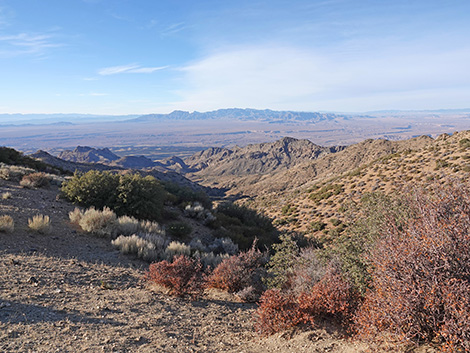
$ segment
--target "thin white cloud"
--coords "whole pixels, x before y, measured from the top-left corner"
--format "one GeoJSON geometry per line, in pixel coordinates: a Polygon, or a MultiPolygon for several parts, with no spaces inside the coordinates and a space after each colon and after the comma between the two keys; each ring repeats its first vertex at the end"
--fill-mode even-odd
{"type": "Polygon", "coordinates": [[[175,23],[165,28],[161,31],[161,35],[164,37],[172,35],[186,29],[185,23],[183,22],[179,22],[181,23],[175,23]]]}
{"type": "Polygon", "coordinates": [[[445,98],[455,91],[455,87],[466,87],[466,93],[470,90],[470,71],[466,69],[470,60],[470,47],[452,51],[442,51],[442,48],[391,48],[357,54],[340,52],[322,53],[285,46],[253,46],[242,48],[230,48],[210,55],[181,69],[183,73],[182,81],[187,83],[187,87],[177,92],[182,99],[174,105],[180,109],[195,110],[209,110],[224,107],[250,107],[259,108],[268,107],[273,109],[365,111],[379,107],[400,107],[400,101],[409,108],[413,103],[407,98],[408,94],[418,99],[421,104],[429,97],[429,101],[437,105],[445,105],[445,98]],[[436,100],[439,91],[442,95],[442,101],[436,100]]]}
{"type": "Polygon", "coordinates": [[[103,68],[98,71],[98,74],[103,76],[119,74],[128,73],[141,73],[146,74],[161,70],[168,68],[168,66],[152,67],[141,67],[140,65],[134,64],[128,64],[130,65],[115,66],[111,67],[103,68]]]}
{"type": "Polygon", "coordinates": [[[48,34],[18,33],[20,34],[8,35],[0,35],[0,46],[2,55],[9,54],[13,56],[17,55],[26,54],[43,54],[48,49],[62,46],[62,44],[56,43],[53,40],[53,36],[48,34]]]}

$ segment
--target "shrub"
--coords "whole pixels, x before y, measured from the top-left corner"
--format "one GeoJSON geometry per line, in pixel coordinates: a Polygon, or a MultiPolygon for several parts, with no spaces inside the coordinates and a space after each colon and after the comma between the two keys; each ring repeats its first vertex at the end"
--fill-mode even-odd
{"type": "Polygon", "coordinates": [[[126,216],[122,216],[117,219],[118,224],[117,225],[117,234],[124,235],[130,235],[138,233],[141,229],[139,221],[133,217],[126,216]]]}
{"type": "Polygon", "coordinates": [[[314,221],[310,223],[310,228],[314,231],[323,231],[321,230],[325,229],[326,225],[324,222],[320,221],[314,221]]]}
{"type": "Polygon", "coordinates": [[[50,220],[49,216],[41,215],[34,215],[32,219],[28,219],[28,226],[30,229],[35,231],[41,234],[46,234],[50,232],[50,228],[51,228],[50,224],[50,220]]]}
{"type": "Polygon", "coordinates": [[[213,252],[217,254],[225,254],[234,255],[238,253],[239,249],[238,250],[238,245],[233,242],[230,238],[215,238],[208,246],[208,250],[213,252]]]}
{"type": "Polygon", "coordinates": [[[165,232],[161,226],[156,222],[154,222],[147,220],[143,220],[141,221],[140,222],[140,228],[143,233],[156,234],[165,234],[165,232]]]}
{"type": "Polygon", "coordinates": [[[398,339],[416,342],[438,340],[445,343],[449,351],[470,351],[470,259],[470,189],[461,185],[451,187],[433,188],[433,197],[423,191],[417,192],[409,201],[416,211],[416,217],[402,226],[395,222],[386,230],[369,256],[373,268],[371,289],[367,292],[365,302],[357,317],[358,331],[366,335],[373,335],[379,332],[386,331],[393,333],[398,339]]]}
{"type": "Polygon", "coordinates": [[[294,271],[295,264],[297,263],[297,257],[299,253],[299,248],[296,242],[291,235],[284,234],[280,236],[281,243],[272,245],[272,247],[274,254],[269,260],[267,264],[267,272],[269,276],[265,281],[268,288],[278,288],[280,289],[287,286],[290,279],[294,271]]]}
{"type": "Polygon", "coordinates": [[[167,247],[165,251],[165,257],[169,260],[173,259],[175,257],[180,255],[184,255],[189,256],[191,252],[191,248],[187,245],[177,241],[172,241],[167,247]]]}
{"type": "Polygon", "coordinates": [[[313,247],[308,247],[301,250],[298,256],[295,260],[286,289],[296,295],[299,295],[311,291],[314,286],[325,276],[327,267],[320,255],[321,254],[319,250],[313,247]]]}
{"type": "Polygon", "coordinates": [[[101,211],[97,210],[92,207],[86,210],[80,219],[79,222],[80,227],[85,231],[93,234],[100,237],[111,237],[116,235],[117,226],[118,226],[116,214],[108,208],[106,207],[101,211]]]}
{"type": "Polygon", "coordinates": [[[12,217],[8,215],[2,215],[4,216],[0,216],[0,232],[9,233],[14,231],[14,221],[12,217]]]}
{"type": "Polygon", "coordinates": [[[162,286],[168,289],[170,294],[181,297],[186,295],[197,296],[201,294],[204,288],[204,283],[205,277],[203,272],[201,263],[198,260],[192,259],[184,255],[180,255],[171,262],[166,260],[151,264],[145,278],[151,282],[162,286]]]}
{"type": "Polygon", "coordinates": [[[168,225],[167,230],[168,234],[172,236],[180,239],[188,236],[192,231],[192,229],[190,225],[185,222],[173,222],[168,225]]]}
{"type": "Polygon", "coordinates": [[[20,182],[20,185],[27,188],[36,188],[45,187],[49,186],[51,178],[42,172],[36,172],[38,173],[33,173],[25,175],[20,182]]]}
{"type": "Polygon", "coordinates": [[[255,325],[261,334],[272,334],[300,324],[307,324],[313,326],[319,325],[326,321],[333,322],[347,327],[352,321],[353,315],[359,302],[359,297],[353,287],[344,280],[337,270],[331,266],[327,273],[307,291],[301,292],[297,294],[292,291],[283,291],[277,288],[271,289],[264,292],[260,299],[260,304],[256,312],[255,317],[256,321],[255,325]]]}
{"type": "Polygon", "coordinates": [[[212,204],[208,195],[202,190],[194,190],[189,187],[180,185],[176,183],[168,182],[164,182],[163,185],[164,189],[168,192],[167,201],[175,205],[180,205],[186,203],[197,203],[201,204],[204,208],[208,209],[212,209],[212,204]]]}
{"type": "Polygon", "coordinates": [[[256,243],[255,242],[250,250],[232,256],[222,261],[214,270],[208,278],[208,286],[212,288],[217,288],[232,293],[238,292],[250,286],[256,289],[257,293],[260,294],[264,288],[262,284],[262,278],[264,275],[264,269],[263,267],[266,262],[266,255],[255,248],[256,243]]]}
{"type": "Polygon", "coordinates": [[[24,166],[30,168],[34,170],[54,172],[59,172],[60,168],[56,168],[46,164],[46,163],[24,155],[20,152],[14,149],[6,147],[0,147],[0,162],[10,165],[17,165],[24,166]]]}
{"type": "Polygon", "coordinates": [[[78,225],[80,220],[82,218],[83,214],[83,213],[77,206],[74,210],[69,212],[69,218],[71,223],[76,224],[78,225]]]}
{"type": "Polygon", "coordinates": [[[296,325],[297,325],[299,317],[298,304],[295,297],[291,294],[285,293],[275,287],[264,292],[260,299],[260,303],[255,315],[255,326],[258,332],[264,335],[270,335],[287,329],[296,325]]]}
{"type": "Polygon", "coordinates": [[[390,228],[391,224],[396,224],[396,226],[402,228],[410,218],[415,217],[415,211],[404,196],[397,194],[388,196],[382,193],[366,193],[358,205],[349,205],[345,211],[347,216],[353,220],[352,224],[346,229],[345,234],[334,238],[332,244],[324,253],[327,259],[337,261],[343,274],[354,287],[361,292],[363,295],[370,286],[372,266],[368,255],[383,232],[390,228]]]}
{"type": "Polygon", "coordinates": [[[158,249],[153,242],[147,239],[141,237],[134,234],[130,236],[125,236],[121,235],[116,239],[112,241],[112,244],[119,249],[121,253],[126,254],[133,254],[139,258],[149,262],[153,262],[162,259],[162,251],[158,249]]]}
{"type": "Polygon", "coordinates": [[[0,171],[0,178],[5,180],[14,181],[20,181],[25,175],[30,174],[35,172],[35,170],[30,168],[20,167],[22,166],[16,166],[1,164],[0,171]]]}
{"type": "Polygon", "coordinates": [[[238,245],[241,250],[248,250],[255,239],[259,239],[257,243],[259,247],[270,247],[278,238],[278,234],[272,223],[272,220],[247,207],[235,205],[227,202],[218,206],[215,213],[216,219],[210,226],[219,229],[218,236],[223,238],[228,237],[234,241],[238,245]]]}
{"type": "Polygon", "coordinates": [[[139,219],[158,220],[162,218],[162,212],[165,195],[164,190],[160,183],[154,177],[150,176],[143,177],[138,174],[117,175],[106,172],[101,172],[92,170],[84,174],[75,173],[73,177],[61,187],[61,191],[68,200],[86,207],[94,207],[100,209],[108,207],[116,212],[118,216],[128,215],[139,219]]]}
{"type": "Polygon", "coordinates": [[[94,207],[100,209],[107,207],[113,208],[116,204],[117,190],[119,183],[119,176],[106,172],[92,170],[84,174],[75,173],[72,178],[65,183],[62,187],[61,190],[65,197],[70,201],[85,207],[94,207]]]}
{"type": "Polygon", "coordinates": [[[215,254],[212,252],[201,252],[196,250],[193,254],[193,257],[201,262],[205,269],[209,270],[210,271],[217,267],[220,263],[229,257],[229,255],[227,254],[215,254]]]}
{"type": "Polygon", "coordinates": [[[351,322],[356,309],[359,303],[359,297],[358,293],[348,282],[344,280],[338,270],[330,267],[322,278],[316,283],[312,287],[309,291],[303,292],[298,296],[299,322],[307,324],[316,325],[325,320],[337,322],[335,323],[348,327],[351,322]]]}
{"type": "Polygon", "coordinates": [[[158,180],[151,176],[142,177],[138,174],[128,174],[119,177],[119,185],[117,191],[117,200],[114,209],[118,215],[126,215],[135,217],[139,219],[156,220],[162,219],[162,213],[165,197],[165,193],[163,188],[158,180]]]}

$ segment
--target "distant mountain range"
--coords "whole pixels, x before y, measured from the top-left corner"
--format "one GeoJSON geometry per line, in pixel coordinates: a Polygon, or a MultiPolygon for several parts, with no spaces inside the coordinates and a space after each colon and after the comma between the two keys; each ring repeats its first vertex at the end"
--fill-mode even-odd
{"type": "Polygon", "coordinates": [[[270,121],[279,122],[302,121],[310,121],[315,122],[327,120],[332,120],[338,117],[336,114],[330,113],[308,112],[282,111],[246,109],[231,108],[233,109],[220,109],[215,111],[205,112],[200,112],[174,111],[168,114],[154,114],[144,115],[129,121],[138,122],[147,122],[157,120],[196,120],[219,119],[233,119],[249,121],[250,120],[270,122],[270,121]]]}

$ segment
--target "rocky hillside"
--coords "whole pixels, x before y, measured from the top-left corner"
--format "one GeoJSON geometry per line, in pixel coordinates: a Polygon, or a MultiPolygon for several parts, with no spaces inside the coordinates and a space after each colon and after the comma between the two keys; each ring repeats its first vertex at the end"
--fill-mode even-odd
{"type": "Polygon", "coordinates": [[[138,170],[145,175],[152,175],[157,179],[162,181],[171,182],[181,185],[190,187],[191,189],[198,190],[203,189],[208,193],[214,195],[218,195],[218,191],[210,188],[200,186],[185,177],[181,174],[163,167],[161,170],[154,169],[150,170],[142,170],[141,163],[139,165],[140,158],[124,157],[119,159],[114,162],[108,164],[98,163],[84,163],[68,161],[54,156],[44,151],[38,151],[35,153],[30,155],[30,156],[47,164],[72,173],[76,171],[82,172],[86,172],[90,170],[111,171],[117,173],[124,173],[128,170],[138,170]],[[119,160],[123,163],[118,163],[119,160]]]}
{"type": "Polygon", "coordinates": [[[119,159],[119,157],[113,153],[107,148],[97,149],[85,146],[79,146],[72,150],[68,150],[61,152],[58,156],[58,158],[68,161],[74,162],[85,163],[108,163],[119,159]]]}
{"type": "Polygon", "coordinates": [[[273,143],[266,143],[251,145],[241,148],[228,149],[224,148],[213,148],[197,153],[191,157],[185,159],[185,163],[202,178],[213,177],[217,177],[225,175],[240,176],[256,174],[268,174],[292,167],[302,162],[315,160],[327,154],[334,153],[343,148],[341,147],[323,147],[316,145],[308,140],[300,140],[288,137],[286,137],[273,143]]]}
{"type": "Polygon", "coordinates": [[[451,135],[444,134],[434,139],[425,136],[405,141],[393,142],[381,140],[369,140],[349,147],[343,151],[309,164],[305,164],[276,175],[269,179],[261,180],[246,188],[254,192],[255,188],[266,190],[265,194],[252,197],[247,201],[251,206],[263,211],[275,219],[278,226],[285,229],[300,231],[316,236],[335,236],[343,230],[348,218],[343,211],[348,204],[357,202],[368,192],[381,192],[388,194],[401,188],[418,186],[437,181],[441,183],[450,179],[467,181],[470,176],[470,131],[463,131],[451,135]]]}

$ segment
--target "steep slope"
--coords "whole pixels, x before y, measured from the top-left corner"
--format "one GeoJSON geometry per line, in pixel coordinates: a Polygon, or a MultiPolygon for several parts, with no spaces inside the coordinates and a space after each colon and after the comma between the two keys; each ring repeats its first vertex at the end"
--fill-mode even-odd
{"type": "Polygon", "coordinates": [[[32,157],[53,166],[58,167],[64,170],[72,172],[79,171],[85,172],[93,169],[96,170],[111,170],[117,168],[110,167],[103,164],[96,163],[95,164],[76,162],[66,160],[53,156],[45,151],[40,150],[28,156],[32,157]]]}
{"type": "Polygon", "coordinates": [[[245,195],[254,197],[268,193],[292,189],[318,180],[346,172],[389,154],[410,149],[419,149],[434,141],[429,136],[424,136],[413,139],[399,141],[377,140],[370,139],[347,147],[321,147],[307,140],[298,140],[291,138],[285,138],[276,142],[256,145],[250,145],[244,148],[229,149],[215,148],[202,151],[185,160],[189,167],[197,171],[186,175],[192,180],[196,180],[205,186],[215,186],[228,189],[229,194],[245,195]]]}
{"type": "Polygon", "coordinates": [[[58,156],[58,158],[68,161],[74,162],[85,163],[102,163],[111,162],[119,159],[120,157],[111,152],[108,148],[98,149],[93,148],[85,146],[78,146],[72,151],[68,150],[61,152],[58,156]]]}
{"type": "Polygon", "coordinates": [[[153,161],[146,157],[142,156],[126,156],[113,161],[108,165],[115,166],[126,168],[141,169],[154,167],[156,165],[153,161]]]}
{"type": "Polygon", "coordinates": [[[185,162],[191,169],[196,170],[194,176],[206,180],[223,176],[232,176],[239,177],[250,175],[268,174],[289,168],[300,163],[317,159],[323,156],[337,151],[343,149],[340,147],[321,147],[307,140],[300,140],[288,137],[286,137],[273,143],[267,143],[251,145],[241,148],[228,149],[222,148],[214,148],[200,152],[185,160],[185,162]]]}
{"type": "Polygon", "coordinates": [[[278,226],[285,229],[304,232],[316,236],[335,236],[341,232],[349,219],[341,210],[346,205],[357,202],[366,194],[372,192],[382,192],[386,194],[408,187],[425,186],[430,183],[443,183],[450,180],[460,180],[466,183],[470,177],[470,131],[463,131],[450,135],[444,134],[435,139],[421,137],[406,141],[393,142],[387,141],[368,141],[348,147],[345,151],[329,156],[310,164],[306,164],[274,176],[270,179],[261,180],[245,188],[249,190],[264,190],[265,194],[257,194],[244,202],[274,218],[278,226]]]}

